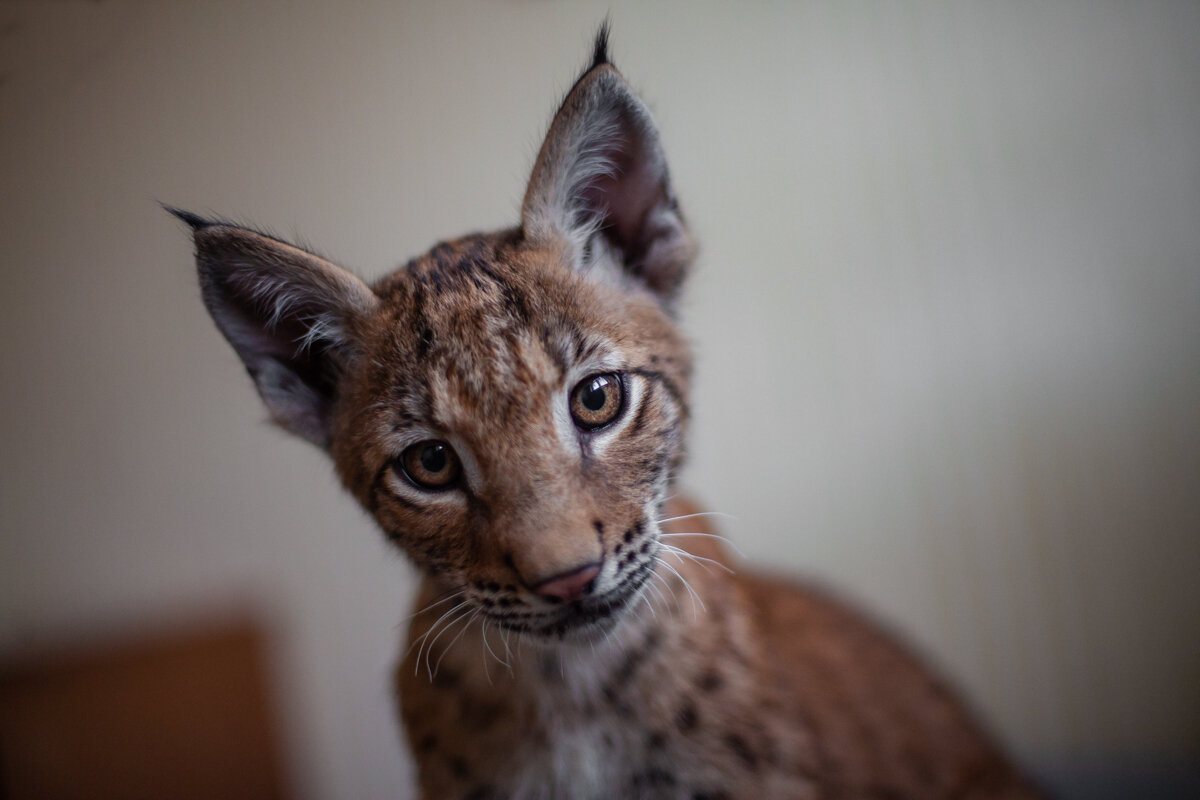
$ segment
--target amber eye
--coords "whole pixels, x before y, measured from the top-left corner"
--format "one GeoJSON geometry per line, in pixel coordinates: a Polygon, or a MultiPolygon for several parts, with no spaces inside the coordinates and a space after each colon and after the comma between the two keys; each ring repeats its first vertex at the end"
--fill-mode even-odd
{"type": "Polygon", "coordinates": [[[609,424],[615,420],[623,408],[624,398],[622,383],[619,375],[612,373],[589,375],[571,391],[569,402],[571,415],[575,423],[581,430],[588,431],[594,430],[609,424]]]}
{"type": "Polygon", "coordinates": [[[449,488],[458,480],[461,470],[459,461],[453,449],[445,441],[427,440],[412,445],[405,449],[398,460],[400,469],[408,480],[417,486],[429,490],[440,490],[449,488]]]}

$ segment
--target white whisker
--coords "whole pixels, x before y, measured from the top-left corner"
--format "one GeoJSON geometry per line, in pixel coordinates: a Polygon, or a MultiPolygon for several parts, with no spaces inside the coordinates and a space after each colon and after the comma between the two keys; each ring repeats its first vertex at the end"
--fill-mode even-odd
{"type": "MultiPolygon", "coordinates": [[[[434,665],[430,677],[431,681],[440,669],[440,665],[446,656],[471,626],[474,620],[482,613],[482,609],[476,608],[473,613],[468,616],[462,617],[454,622],[455,624],[465,618],[466,622],[460,632],[454,636],[444,648],[436,663],[434,665]]],[[[429,662],[429,657],[432,650],[432,643],[427,653],[426,663],[428,668],[429,662]]]]}
{"type": "Polygon", "coordinates": [[[414,669],[414,675],[416,675],[421,658],[421,653],[424,647],[424,643],[428,638],[446,618],[468,605],[467,601],[461,601],[443,614],[432,624],[426,632],[412,642],[409,646],[401,660],[407,658],[413,647],[419,646],[414,669]]]}
{"type": "Polygon", "coordinates": [[[722,535],[716,534],[696,532],[684,532],[680,533],[659,533],[660,538],[689,537],[701,537],[714,539],[720,541],[732,549],[740,558],[745,558],[745,554],[740,549],[733,541],[722,535]]]}
{"type": "MultiPolygon", "coordinates": [[[[464,619],[470,620],[474,613],[478,613],[478,609],[473,609],[467,605],[466,611],[453,620],[445,624],[439,632],[428,642],[424,648],[425,661],[430,680],[432,681],[435,671],[431,665],[432,653],[437,640],[455,625],[464,619]]],[[[443,657],[449,648],[442,652],[443,657]]],[[[418,666],[420,659],[420,653],[418,653],[418,666]]],[[[441,659],[437,662],[440,664],[441,659]]]]}
{"type": "MultiPolygon", "coordinates": [[[[506,667],[510,667],[509,663],[498,656],[492,647],[487,637],[489,620],[485,617],[483,621],[483,644],[487,651],[498,663],[502,664],[506,667]]],[[[485,660],[485,667],[486,665],[486,658],[485,660]]]]}
{"type": "Polygon", "coordinates": [[[656,556],[656,560],[662,565],[673,573],[679,579],[690,594],[692,599],[694,618],[698,618],[698,614],[696,610],[696,604],[699,603],[700,608],[707,613],[706,607],[699,595],[685,578],[672,566],[663,559],[656,556]]]}
{"type": "Polygon", "coordinates": [[[505,664],[511,676],[512,674],[512,666],[511,664],[513,656],[509,643],[510,631],[506,628],[501,628],[501,636],[506,655],[505,658],[505,664]]]}
{"type": "Polygon", "coordinates": [[[698,556],[683,549],[666,543],[661,543],[661,547],[679,559],[681,564],[685,558],[697,563],[703,569],[708,573],[712,574],[706,565],[710,564],[724,570],[730,574],[735,574],[735,571],[726,565],[716,560],[701,556],[698,556]]]}
{"type": "Polygon", "coordinates": [[[736,520],[736,516],[724,512],[714,511],[704,511],[661,518],[658,523],[662,524],[687,519],[709,516],[721,517],[727,519],[736,520]]]}
{"type": "MultiPolygon", "coordinates": [[[[653,620],[657,621],[657,614],[652,602],[652,597],[648,590],[641,593],[640,598],[645,604],[647,608],[650,612],[653,620]]],[[[646,586],[649,587],[651,583],[647,582],[646,586]]]]}
{"type": "Polygon", "coordinates": [[[486,679],[490,687],[492,684],[486,650],[486,642],[487,624],[486,617],[483,621],[481,629],[481,641],[483,645],[481,648],[481,658],[486,679]]]}
{"type": "MultiPolygon", "coordinates": [[[[666,583],[667,579],[656,569],[651,573],[653,581],[662,582],[661,587],[656,583],[654,583],[656,589],[660,594],[670,598],[674,603],[677,612],[681,610],[678,597],[666,583]]],[[[669,604],[666,609],[669,613],[669,604]]],[[[661,560],[656,557],[656,562],[661,560]]]]}
{"type": "Polygon", "coordinates": [[[465,594],[467,589],[462,588],[454,592],[434,601],[417,611],[402,619],[399,623],[410,621],[421,614],[447,602],[465,594]]]}
{"type": "Polygon", "coordinates": [[[491,649],[487,641],[487,635],[488,621],[486,617],[482,620],[481,631],[481,641],[483,646],[481,649],[481,657],[486,678],[490,687],[492,684],[492,680],[490,676],[490,671],[487,656],[487,651],[491,649]]]}
{"type": "MultiPolygon", "coordinates": [[[[649,590],[653,590],[659,601],[663,603],[664,607],[664,613],[668,613],[669,609],[666,605],[666,600],[662,588],[657,585],[653,579],[646,583],[647,592],[645,593],[649,599],[649,590]]],[[[652,574],[652,578],[658,577],[656,572],[652,574]]],[[[654,607],[651,603],[651,608],[653,612],[654,607]]]]}

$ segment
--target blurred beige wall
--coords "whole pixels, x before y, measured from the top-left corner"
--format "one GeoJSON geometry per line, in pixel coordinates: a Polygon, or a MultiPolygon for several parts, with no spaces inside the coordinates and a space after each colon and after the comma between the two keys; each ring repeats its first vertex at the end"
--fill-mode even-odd
{"type": "Polygon", "coordinates": [[[659,115],[679,192],[704,249],[684,311],[698,354],[697,417],[687,486],[710,507],[732,515],[725,528],[750,556],[840,587],[917,641],[964,687],[1001,736],[1034,765],[1073,759],[1189,759],[1200,750],[1200,3],[939,5],[572,2],[0,2],[0,649],[71,640],[236,604],[258,607],[280,630],[276,659],[295,775],[309,798],[393,798],[410,777],[393,722],[387,680],[415,577],[340,490],[320,453],[270,428],[237,359],[205,317],[194,282],[187,235],[155,201],[249,221],[306,242],[371,278],[446,236],[514,223],[527,170],[554,105],[583,62],[596,23],[611,13],[615,60],[659,115]]]}

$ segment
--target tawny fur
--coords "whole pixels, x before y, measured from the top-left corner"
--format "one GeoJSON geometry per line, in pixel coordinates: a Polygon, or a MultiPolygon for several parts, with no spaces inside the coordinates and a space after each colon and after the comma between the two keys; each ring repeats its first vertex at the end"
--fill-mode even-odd
{"type": "Polygon", "coordinates": [[[502,798],[753,798],[1031,798],[1037,796],[936,677],[873,625],[820,593],[732,562],[697,511],[673,497],[686,437],[691,356],[673,316],[674,298],[695,250],[671,189],[661,145],[649,113],[609,62],[603,33],[592,62],[560,106],[533,170],[518,228],[442,243],[370,287],[342,268],[262,233],[176,211],[194,230],[203,297],[218,326],[241,356],[276,422],[328,451],[344,484],[425,575],[396,677],[402,717],[426,800],[502,798]],[[602,422],[594,424],[578,403],[597,375],[607,387],[602,422]]]}

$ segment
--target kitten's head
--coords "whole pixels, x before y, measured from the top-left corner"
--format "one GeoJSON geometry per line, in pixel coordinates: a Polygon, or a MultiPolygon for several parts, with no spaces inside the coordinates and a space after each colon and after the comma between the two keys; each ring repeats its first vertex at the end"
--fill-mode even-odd
{"type": "Polygon", "coordinates": [[[694,249],[672,194],[658,135],[648,111],[609,62],[602,31],[593,60],[558,110],[533,169],[518,229],[442,243],[372,286],[319,257],[255,231],[176,212],[193,227],[204,303],[243,361],[276,422],[330,452],[345,486],[369,509],[388,536],[446,591],[461,591],[488,619],[506,628],[554,639],[604,627],[637,597],[656,564],[659,511],[682,452],[690,362],[686,344],[671,318],[671,306],[694,249]]]}

